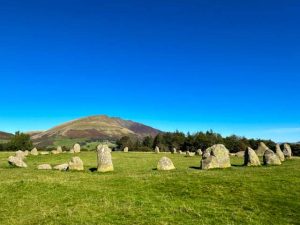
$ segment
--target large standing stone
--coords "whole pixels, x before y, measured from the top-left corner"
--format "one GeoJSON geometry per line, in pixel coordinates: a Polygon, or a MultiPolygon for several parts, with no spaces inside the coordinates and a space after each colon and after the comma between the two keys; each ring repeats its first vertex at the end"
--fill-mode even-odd
{"type": "Polygon", "coordinates": [[[248,147],[248,148],[244,153],[244,165],[247,166],[260,166],[261,164],[259,158],[256,153],[252,148],[248,147]]]}
{"type": "Polygon", "coordinates": [[[279,158],[272,150],[268,149],[267,151],[266,149],[264,156],[263,155],[263,160],[265,165],[281,165],[281,162],[279,158]]]}
{"type": "Polygon", "coordinates": [[[76,143],[73,147],[74,153],[80,153],[81,149],[81,148],[80,144],[76,143]]]}
{"type": "Polygon", "coordinates": [[[155,153],[158,153],[156,154],[160,153],[160,149],[157,145],[155,148],[155,153]]]}
{"type": "Polygon", "coordinates": [[[69,170],[83,171],[84,169],[83,161],[78,157],[73,157],[69,163],[69,170]]]}
{"type": "Polygon", "coordinates": [[[26,153],[20,150],[15,153],[15,157],[17,157],[21,159],[22,160],[24,160],[26,157],[26,153]]]}
{"type": "Polygon", "coordinates": [[[27,164],[24,162],[22,158],[18,157],[10,156],[8,159],[8,163],[13,166],[23,168],[27,168],[27,164]]]}
{"type": "Polygon", "coordinates": [[[265,151],[269,149],[265,144],[266,143],[260,142],[258,149],[256,151],[257,156],[264,156],[265,151]]]}
{"type": "Polygon", "coordinates": [[[175,168],[175,167],[172,161],[168,157],[164,157],[160,159],[157,165],[157,170],[161,171],[165,171],[174,170],[175,168]]]}
{"type": "Polygon", "coordinates": [[[104,145],[99,149],[97,150],[97,154],[98,162],[97,171],[100,172],[109,172],[114,170],[111,153],[110,149],[105,145],[104,145]]]}
{"type": "Polygon", "coordinates": [[[32,149],[30,153],[32,153],[30,154],[35,156],[39,155],[39,153],[37,149],[38,148],[33,148],[35,149],[32,149]]]}
{"type": "Polygon", "coordinates": [[[125,152],[123,153],[128,153],[129,152],[129,148],[127,147],[125,147],[123,151],[125,152]]]}
{"type": "Polygon", "coordinates": [[[52,166],[49,164],[41,164],[43,165],[38,165],[37,169],[38,167],[38,170],[52,170],[52,166]]]}
{"type": "Polygon", "coordinates": [[[225,146],[221,144],[217,144],[205,150],[205,151],[202,158],[202,163],[201,168],[205,170],[209,169],[218,168],[226,168],[231,167],[229,152],[229,151],[225,146]]]}
{"type": "Polygon", "coordinates": [[[276,147],[276,154],[280,160],[281,162],[285,161],[285,157],[281,149],[279,144],[277,144],[276,147]]]}
{"type": "Polygon", "coordinates": [[[291,148],[289,144],[284,144],[284,149],[283,153],[286,159],[291,159],[292,157],[292,152],[291,148]]]}
{"type": "Polygon", "coordinates": [[[67,171],[69,168],[69,164],[67,163],[59,165],[58,165],[53,168],[53,169],[61,171],[67,171]]]}

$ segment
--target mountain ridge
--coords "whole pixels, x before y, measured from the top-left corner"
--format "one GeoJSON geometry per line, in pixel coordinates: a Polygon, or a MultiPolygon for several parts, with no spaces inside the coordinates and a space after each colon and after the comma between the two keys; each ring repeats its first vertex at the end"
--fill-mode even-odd
{"type": "Polygon", "coordinates": [[[110,140],[115,141],[119,139],[124,136],[129,136],[137,139],[141,139],[147,136],[155,136],[162,131],[140,123],[129,120],[125,120],[118,117],[110,117],[106,115],[96,115],[94,116],[90,116],[73,120],[60,124],[46,131],[37,133],[32,135],[31,138],[35,144],[42,145],[49,145],[57,139],[63,138],[72,139],[102,140],[110,140]]]}

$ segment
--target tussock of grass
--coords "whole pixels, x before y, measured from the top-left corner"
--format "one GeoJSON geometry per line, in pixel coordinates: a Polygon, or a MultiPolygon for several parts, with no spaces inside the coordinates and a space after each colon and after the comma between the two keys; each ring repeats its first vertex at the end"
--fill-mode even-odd
{"type": "Polygon", "coordinates": [[[282,166],[249,168],[239,167],[242,163],[242,159],[232,158],[232,164],[237,165],[230,169],[205,171],[199,171],[200,157],[188,158],[181,155],[168,155],[173,161],[177,169],[169,172],[161,172],[154,170],[158,160],[165,154],[137,153],[113,153],[115,171],[107,174],[92,173],[88,169],[96,167],[96,152],[84,152],[79,155],[85,164],[85,172],[77,172],[39,171],[35,167],[40,164],[47,163],[54,165],[70,161],[72,155],[68,154],[31,157],[27,159],[29,169],[15,169],[9,167],[6,160],[10,153],[0,153],[0,224],[115,224],[245,224],[299,224],[300,214],[300,160],[296,159],[285,162],[282,166]]]}

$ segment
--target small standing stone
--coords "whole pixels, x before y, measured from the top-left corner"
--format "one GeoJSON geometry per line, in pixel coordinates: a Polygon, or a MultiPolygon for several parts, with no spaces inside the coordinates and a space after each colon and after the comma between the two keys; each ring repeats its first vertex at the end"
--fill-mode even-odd
{"type": "Polygon", "coordinates": [[[127,147],[125,147],[123,151],[125,152],[123,153],[128,153],[129,152],[129,148],[127,147]]]}
{"type": "Polygon", "coordinates": [[[281,162],[284,162],[285,161],[285,157],[281,149],[279,144],[277,144],[276,147],[276,154],[279,158],[281,162]]]}
{"type": "Polygon", "coordinates": [[[196,153],[198,156],[202,156],[203,153],[201,149],[198,149],[196,152],[196,153]]]}
{"type": "Polygon", "coordinates": [[[10,156],[8,159],[8,163],[13,166],[21,168],[27,168],[27,164],[24,162],[22,158],[18,157],[10,156]]]}
{"type": "Polygon", "coordinates": [[[69,163],[69,170],[81,171],[85,170],[84,169],[83,161],[78,157],[73,157],[71,161],[69,163]]]}
{"type": "Polygon", "coordinates": [[[80,153],[81,149],[81,148],[80,144],[76,143],[73,147],[74,153],[80,153]]]}
{"type": "Polygon", "coordinates": [[[244,158],[244,165],[247,166],[260,166],[261,164],[259,158],[256,153],[252,148],[248,147],[249,148],[245,151],[244,158]]]}
{"type": "Polygon", "coordinates": [[[282,164],[279,158],[272,150],[268,149],[267,151],[266,149],[263,159],[265,165],[280,165],[282,164]]]}
{"type": "Polygon", "coordinates": [[[165,171],[174,170],[175,168],[174,164],[173,164],[172,160],[167,157],[164,157],[160,159],[157,165],[157,170],[161,171],[165,171]]]}
{"type": "Polygon", "coordinates": [[[160,149],[157,145],[155,148],[155,153],[158,153],[156,154],[160,153],[160,149]]]}
{"type": "Polygon", "coordinates": [[[53,169],[61,171],[67,171],[69,168],[69,164],[65,163],[65,164],[58,165],[53,168],[53,169]]]}
{"type": "Polygon", "coordinates": [[[243,158],[245,155],[245,151],[240,151],[236,153],[235,152],[235,156],[241,158],[243,158]]]}
{"type": "Polygon", "coordinates": [[[173,148],[172,153],[172,154],[176,154],[177,153],[177,149],[175,148],[173,148]]]}
{"type": "Polygon", "coordinates": [[[52,166],[49,164],[41,164],[43,165],[38,165],[37,169],[38,167],[38,170],[52,170],[52,166]]]}
{"type": "Polygon", "coordinates": [[[292,157],[292,152],[291,148],[289,144],[284,144],[284,149],[283,153],[286,159],[291,159],[292,157]]]}
{"type": "Polygon", "coordinates": [[[53,151],[50,152],[55,155],[60,154],[57,150],[53,150],[53,151]]]}
{"type": "Polygon", "coordinates": [[[31,155],[35,156],[39,155],[39,153],[37,149],[38,148],[33,148],[35,149],[32,149],[30,153],[31,153],[31,155]]]}
{"type": "Polygon", "coordinates": [[[59,153],[63,153],[62,147],[60,146],[58,146],[56,151],[59,153]]]}
{"type": "Polygon", "coordinates": [[[114,171],[114,170],[111,153],[110,149],[105,145],[102,146],[102,147],[97,150],[97,157],[98,161],[97,170],[99,172],[107,172],[114,171]]]}
{"type": "Polygon", "coordinates": [[[51,153],[47,152],[40,152],[41,155],[49,155],[51,153]]]}
{"type": "Polygon", "coordinates": [[[193,152],[187,151],[186,153],[186,157],[194,157],[195,155],[195,153],[193,152]]]}
{"type": "Polygon", "coordinates": [[[24,152],[20,150],[15,153],[15,157],[20,158],[22,160],[23,160],[27,157],[26,156],[25,152],[24,152]]]}

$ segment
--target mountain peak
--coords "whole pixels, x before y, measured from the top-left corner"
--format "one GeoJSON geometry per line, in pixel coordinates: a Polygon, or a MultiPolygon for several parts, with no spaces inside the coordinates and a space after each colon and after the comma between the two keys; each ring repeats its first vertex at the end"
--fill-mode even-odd
{"type": "Polygon", "coordinates": [[[146,136],[154,136],[161,132],[158,130],[146,125],[128,120],[124,120],[120,118],[116,117],[110,117],[106,115],[94,115],[74,120],[64,123],[44,132],[39,133],[35,134],[31,137],[34,142],[40,145],[49,145],[55,142],[55,140],[63,138],[70,139],[76,139],[78,138],[88,140],[110,140],[114,141],[119,139],[124,136],[129,136],[138,139],[144,138],[146,136]]]}

